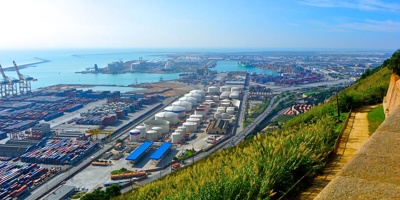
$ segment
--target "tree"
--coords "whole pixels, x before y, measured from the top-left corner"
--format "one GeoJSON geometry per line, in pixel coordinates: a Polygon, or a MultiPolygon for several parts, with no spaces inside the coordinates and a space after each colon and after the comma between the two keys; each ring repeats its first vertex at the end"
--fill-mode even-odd
{"type": "Polygon", "coordinates": [[[113,184],[115,185],[111,185],[111,186],[106,188],[106,193],[108,196],[109,197],[113,197],[121,195],[121,186],[117,184],[113,184]]]}
{"type": "Polygon", "coordinates": [[[395,74],[400,75],[400,49],[398,50],[394,53],[393,54],[389,61],[388,68],[392,70],[395,74]]]}

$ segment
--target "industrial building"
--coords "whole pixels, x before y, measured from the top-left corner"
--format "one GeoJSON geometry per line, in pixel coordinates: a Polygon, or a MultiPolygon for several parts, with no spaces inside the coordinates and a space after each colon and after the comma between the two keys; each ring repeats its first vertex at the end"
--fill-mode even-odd
{"type": "Polygon", "coordinates": [[[220,119],[216,119],[218,120],[214,120],[210,121],[210,123],[207,129],[207,133],[210,134],[226,134],[230,125],[229,126],[229,121],[220,119]]]}

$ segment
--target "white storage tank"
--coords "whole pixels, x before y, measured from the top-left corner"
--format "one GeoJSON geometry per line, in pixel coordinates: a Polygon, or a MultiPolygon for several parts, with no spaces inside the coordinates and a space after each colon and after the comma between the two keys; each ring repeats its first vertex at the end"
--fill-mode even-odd
{"type": "Polygon", "coordinates": [[[225,91],[221,93],[220,98],[221,99],[228,99],[230,94],[230,92],[229,91],[225,91]]]}
{"type": "Polygon", "coordinates": [[[136,126],[135,129],[139,130],[141,134],[141,136],[139,137],[143,138],[141,137],[145,138],[146,136],[146,130],[145,126],[144,126],[138,125],[140,126],[136,126]]]}
{"type": "Polygon", "coordinates": [[[187,131],[191,133],[196,132],[197,130],[197,124],[193,122],[185,122],[184,121],[183,126],[186,127],[187,131]]]}
{"type": "Polygon", "coordinates": [[[221,119],[226,119],[227,118],[227,114],[226,113],[222,113],[221,115],[221,119]]]}
{"type": "Polygon", "coordinates": [[[206,106],[198,106],[197,109],[204,109],[207,113],[209,109],[207,106],[206,106]]]}
{"type": "Polygon", "coordinates": [[[146,140],[150,141],[154,141],[157,140],[157,132],[153,130],[149,130],[148,132],[147,130],[146,136],[146,140]]]}
{"type": "Polygon", "coordinates": [[[211,94],[217,94],[219,90],[218,87],[214,86],[210,86],[209,88],[208,86],[208,93],[211,94]]]}
{"type": "Polygon", "coordinates": [[[162,128],[162,132],[163,134],[168,133],[169,133],[169,126],[170,122],[166,120],[150,120],[143,123],[145,125],[146,129],[147,132],[151,130],[152,130],[153,127],[160,127],[162,128]]]}
{"type": "Polygon", "coordinates": [[[184,107],[186,112],[188,112],[192,110],[192,103],[191,103],[187,101],[177,101],[175,102],[174,103],[173,101],[172,106],[180,106],[184,107]]]}
{"type": "Polygon", "coordinates": [[[176,113],[170,112],[160,112],[156,114],[155,117],[156,120],[166,120],[170,122],[170,124],[174,125],[178,123],[178,116],[180,116],[176,113]]]}
{"type": "Polygon", "coordinates": [[[178,114],[178,117],[181,118],[185,117],[185,111],[186,109],[184,107],[180,106],[169,106],[165,108],[164,111],[165,112],[170,112],[178,114]]]}
{"type": "Polygon", "coordinates": [[[232,102],[228,99],[225,99],[220,102],[222,103],[228,103],[232,102]]]}
{"type": "Polygon", "coordinates": [[[227,114],[232,115],[234,114],[234,109],[227,109],[226,112],[227,114]]]}
{"type": "Polygon", "coordinates": [[[226,109],[225,107],[218,107],[217,110],[218,113],[225,113],[226,109]]]}
{"type": "Polygon", "coordinates": [[[189,92],[191,93],[195,93],[200,94],[203,99],[205,96],[205,91],[201,90],[193,90],[189,92]]]}
{"type": "Polygon", "coordinates": [[[227,85],[222,86],[220,88],[220,92],[229,92],[231,87],[227,85]]]}
{"type": "Polygon", "coordinates": [[[197,98],[191,97],[185,97],[187,96],[179,98],[179,101],[187,101],[191,103],[192,105],[191,104],[192,107],[197,106],[197,98]]]}
{"type": "Polygon", "coordinates": [[[231,90],[231,92],[239,92],[242,90],[238,87],[232,87],[231,90]]]}
{"type": "Polygon", "coordinates": [[[138,142],[140,138],[140,130],[136,129],[131,129],[129,133],[130,133],[130,141],[133,142],[138,142]]]}
{"type": "Polygon", "coordinates": [[[205,101],[211,100],[212,102],[212,96],[207,95],[206,97],[205,95],[205,101]]]}
{"type": "Polygon", "coordinates": [[[175,144],[176,143],[180,142],[180,141],[182,138],[182,134],[177,132],[173,132],[171,136],[171,142],[175,144]]]}
{"type": "Polygon", "coordinates": [[[194,114],[190,115],[189,119],[190,118],[197,118],[201,120],[203,119],[203,115],[199,115],[194,114]]]}
{"type": "Polygon", "coordinates": [[[240,93],[235,91],[236,92],[231,92],[229,96],[229,98],[234,99],[239,99],[240,95],[240,93]]]}
{"type": "Polygon", "coordinates": [[[212,99],[214,102],[218,102],[220,98],[218,98],[220,97],[216,95],[212,97],[212,99]]]}
{"type": "Polygon", "coordinates": [[[221,106],[224,107],[229,107],[230,105],[230,103],[221,103],[221,106]]]}
{"type": "Polygon", "coordinates": [[[195,118],[189,118],[185,121],[188,122],[193,122],[197,124],[197,126],[200,126],[201,121],[199,120],[201,119],[195,118]]]}
{"type": "Polygon", "coordinates": [[[186,134],[187,128],[183,126],[179,126],[179,128],[178,126],[176,130],[178,131],[182,131],[182,133],[186,134]]]}
{"type": "Polygon", "coordinates": [[[208,112],[204,109],[196,109],[195,112],[196,115],[201,115],[205,116],[207,113],[208,112]]]}
{"type": "Polygon", "coordinates": [[[190,93],[183,96],[187,97],[191,97],[196,98],[196,102],[198,103],[202,101],[202,96],[200,94],[194,93],[190,93]]]}
{"type": "Polygon", "coordinates": [[[163,137],[162,136],[162,128],[160,127],[154,127],[151,129],[157,132],[157,138],[163,137]]]}

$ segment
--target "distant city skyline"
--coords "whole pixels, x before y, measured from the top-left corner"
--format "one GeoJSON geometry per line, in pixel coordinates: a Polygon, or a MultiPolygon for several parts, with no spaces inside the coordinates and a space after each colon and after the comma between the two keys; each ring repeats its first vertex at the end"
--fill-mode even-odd
{"type": "Polygon", "coordinates": [[[107,48],[167,48],[268,49],[341,49],[372,50],[376,49],[393,50],[400,48],[400,3],[396,0],[343,0],[339,1],[331,0],[292,0],[269,1],[255,0],[251,1],[225,0],[212,1],[208,0],[197,1],[161,0],[118,0],[114,1],[100,0],[59,0],[55,1],[47,0],[9,0],[0,2],[0,49],[107,48]]]}

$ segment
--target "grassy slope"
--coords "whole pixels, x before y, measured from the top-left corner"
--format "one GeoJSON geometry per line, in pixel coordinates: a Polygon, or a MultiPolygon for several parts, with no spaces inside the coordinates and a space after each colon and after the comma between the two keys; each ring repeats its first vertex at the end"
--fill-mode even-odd
{"type": "Polygon", "coordinates": [[[370,134],[374,133],[376,129],[380,126],[380,124],[384,121],[385,117],[382,104],[381,105],[377,107],[372,109],[368,114],[369,130],[370,134]]]}
{"type": "MultiPolygon", "coordinates": [[[[339,119],[335,116],[337,104],[333,101],[323,105],[315,107],[308,112],[287,121],[282,130],[265,136],[257,135],[253,141],[242,143],[237,147],[218,152],[206,159],[199,162],[192,166],[187,167],[159,180],[139,188],[125,194],[117,199],[274,199],[282,194],[295,183],[297,179],[309,171],[315,172],[323,168],[326,156],[333,147],[334,141],[342,128],[345,114],[339,119]]],[[[367,104],[385,92],[389,81],[390,71],[384,68],[375,74],[357,82],[342,92],[357,97],[360,104],[367,104]]]]}

